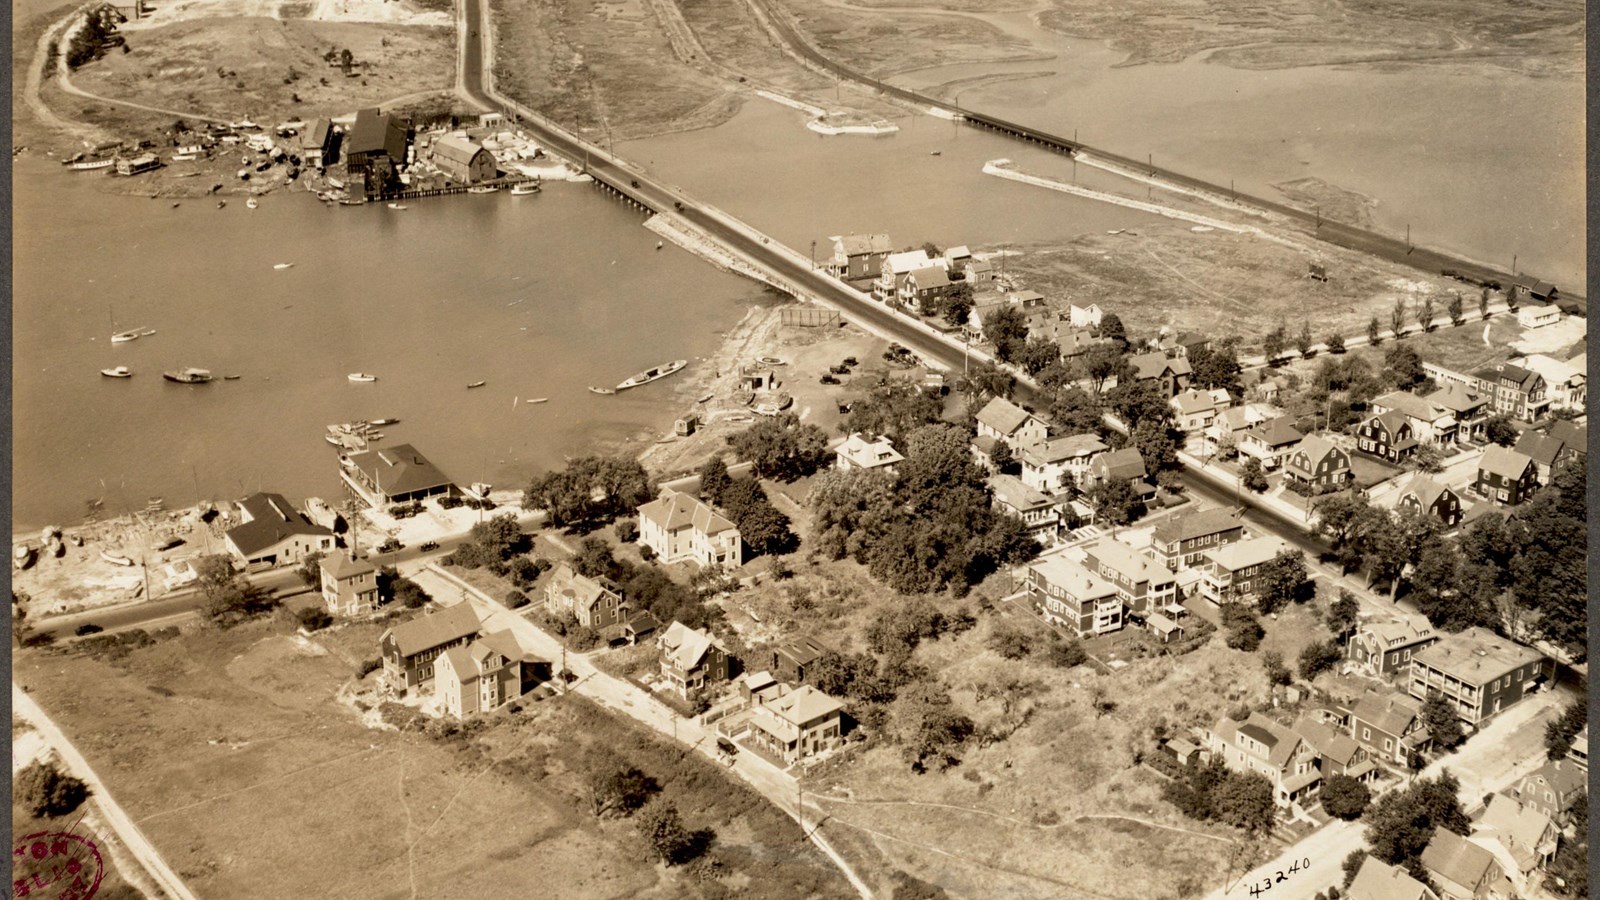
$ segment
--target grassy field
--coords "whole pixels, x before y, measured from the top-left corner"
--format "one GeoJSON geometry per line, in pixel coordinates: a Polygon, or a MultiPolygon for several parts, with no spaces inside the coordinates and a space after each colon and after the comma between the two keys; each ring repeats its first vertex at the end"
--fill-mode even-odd
{"type": "MultiPolygon", "coordinates": [[[[124,878],[113,858],[113,852],[121,852],[114,833],[95,826],[85,814],[85,807],[63,817],[36,817],[14,805],[12,816],[12,836],[15,847],[25,837],[33,834],[66,832],[82,836],[94,843],[101,856],[103,873],[99,888],[94,896],[100,900],[140,900],[145,896],[124,878]]],[[[92,798],[87,807],[92,808],[92,798]]]]}
{"type": "Polygon", "coordinates": [[[276,620],[219,633],[201,631],[140,650],[117,663],[58,653],[29,653],[16,660],[16,676],[67,732],[170,862],[201,896],[511,896],[534,884],[558,884],[583,897],[719,896],[728,886],[747,885],[755,896],[836,895],[842,883],[782,815],[701,765],[674,761],[672,752],[586,705],[531,704],[520,713],[503,714],[470,740],[439,741],[421,734],[367,728],[355,710],[336,699],[360,660],[374,655],[380,624],[349,626],[305,640],[276,620]],[[631,760],[663,782],[691,826],[717,829],[722,872],[710,881],[650,863],[626,822],[597,821],[583,809],[576,767],[595,744],[626,749],[631,760]]]}
{"type": "Polygon", "coordinates": [[[1036,47],[976,17],[945,15],[921,11],[927,4],[916,4],[917,10],[887,6],[880,11],[869,11],[854,5],[789,1],[783,4],[813,45],[831,58],[878,77],[949,64],[1047,58],[1036,47]]]}

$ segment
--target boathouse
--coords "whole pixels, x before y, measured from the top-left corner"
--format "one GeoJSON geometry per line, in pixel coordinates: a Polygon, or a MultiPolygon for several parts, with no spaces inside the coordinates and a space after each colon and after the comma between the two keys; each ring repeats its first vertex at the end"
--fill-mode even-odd
{"type": "Polygon", "coordinates": [[[405,162],[409,139],[407,123],[393,116],[380,113],[376,107],[359,111],[347,137],[345,158],[348,171],[353,174],[364,173],[370,169],[378,158],[387,158],[390,163],[397,166],[405,162]]]}
{"type": "Polygon", "coordinates": [[[494,179],[498,173],[495,158],[485,147],[462,135],[448,134],[436,138],[432,143],[432,162],[445,176],[459,183],[474,184],[494,179]]]}
{"type": "Polygon", "coordinates": [[[337,133],[333,127],[331,121],[325,118],[317,118],[299,135],[300,141],[301,157],[310,168],[321,168],[337,158],[337,133]]]}
{"type": "Polygon", "coordinates": [[[462,490],[409,443],[354,453],[347,457],[340,474],[350,494],[376,509],[393,504],[420,501],[429,497],[459,495],[462,490]]]}
{"type": "Polygon", "coordinates": [[[250,568],[265,568],[296,563],[311,553],[332,551],[335,539],[332,531],[312,522],[280,494],[258,493],[237,502],[241,524],[225,532],[225,543],[231,555],[250,568]]]}

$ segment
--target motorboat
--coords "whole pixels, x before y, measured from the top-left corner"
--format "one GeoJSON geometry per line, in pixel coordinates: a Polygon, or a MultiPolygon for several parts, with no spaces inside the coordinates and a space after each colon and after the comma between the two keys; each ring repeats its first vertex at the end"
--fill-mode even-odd
{"type": "Polygon", "coordinates": [[[103,550],[99,554],[103,560],[114,565],[125,567],[131,567],[134,563],[130,558],[103,550]]]}
{"type": "Polygon", "coordinates": [[[540,193],[541,189],[540,184],[536,181],[531,182],[524,182],[513,186],[510,192],[513,196],[520,196],[540,193]]]}
{"type": "Polygon", "coordinates": [[[379,419],[370,420],[367,424],[371,426],[387,426],[397,424],[401,421],[397,418],[381,418],[379,419]]]}
{"type": "Polygon", "coordinates": [[[616,393],[616,391],[612,389],[593,386],[589,386],[588,390],[593,393],[603,395],[611,395],[616,393]]]}
{"type": "Polygon", "coordinates": [[[222,380],[229,381],[234,381],[239,380],[242,376],[235,374],[233,375],[224,375],[222,380]]]}
{"type": "Polygon", "coordinates": [[[620,391],[643,385],[668,376],[682,369],[687,364],[686,360],[680,359],[645,370],[630,377],[617,385],[616,390],[620,391]]]}
{"type": "Polygon", "coordinates": [[[496,186],[482,185],[468,187],[467,192],[471,194],[491,194],[496,192],[500,189],[496,186]]]}
{"type": "Polygon", "coordinates": [[[396,210],[404,210],[408,209],[407,205],[396,203],[387,204],[388,208],[396,210]]]}
{"type": "Polygon", "coordinates": [[[247,199],[246,204],[247,208],[252,209],[256,209],[259,205],[257,201],[254,197],[250,197],[252,198],[247,199]]]}
{"type": "Polygon", "coordinates": [[[116,160],[109,158],[102,159],[84,160],[68,164],[68,168],[77,171],[83,171],[105,169],[111,167],[116,160]]]}
{"type": "Polygon", "coordinates": [[[469,383],[467,386],[468,389],[472,389],[481,387],[485,385],[486,381],[479,380],[475,382],[469,383]]]}
{"type": "Polygon", "coordinates": [[[294,263],[279,263],[272,266],[276,270],[284,270],[293,267],[294,263]]]}
{"type": "Polygon", "coordinates": [[[526,401],[527,404],[540,404],[547,403],[549,398],[545,397],[539,398],[531,398],[526,401]]]}
{"type": "Polygon", "coordinates": [[[131,377],[132,371],[126,366],[116,366],[118,367],[107,368],[100,370],[102,375],[106,377],[123,379],[131,377]]]}
{"type": "Polygon", "coordinates": [[[377,376],[366,373],[349,373],[347,376],[348,381],[358,383],[371,383],[377,380],[377,376]]]}
{"type": "Polygon", "coordinates": [[[119,343],[130,342],[138,338],[143,334],[139,329],[113,333],[110,339],[112,343],[119,343]]]}
{"type": "Polygon", "coordinates": [[[213,381],[213,375],[209,370],[192,367],[188,367],[180,370],[172,370],[163,372],[163,378],[169,381],[184,384],[204,384],[213,381]]]}
{"type": "Polygon", "coordinates": [[[329,177],[325,180],[330,186],[338,190],[343,190],[346,186],[344,182],[336,178],[329,177]]]}

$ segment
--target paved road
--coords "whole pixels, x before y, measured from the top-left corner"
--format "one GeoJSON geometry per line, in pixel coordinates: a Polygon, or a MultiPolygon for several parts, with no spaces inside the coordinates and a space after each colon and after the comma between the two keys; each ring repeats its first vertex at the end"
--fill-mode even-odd
{"type": "Polygon", "coordinates": [[[167,895],[178,900],[196,900],[195,896],[176,873],[167,864],[155,847],[114,799],[98,776],[68,739],[30,696],[13,683],[11,691],[14,717],[25,720],[36,729],[56,752],[67,770],[87,784],[106,821],[128,849],[167,895]]]}

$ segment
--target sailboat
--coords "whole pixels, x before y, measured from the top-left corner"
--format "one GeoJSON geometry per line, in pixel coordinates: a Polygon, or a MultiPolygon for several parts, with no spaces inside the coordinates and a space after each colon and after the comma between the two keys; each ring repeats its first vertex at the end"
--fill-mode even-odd
{"type": "Polygon", "coordinates": [[[112,343],[119,343],[130,342],[140,337],[143,333],[143,329],[133,329],[125,331],[116,331],[116,325],[114,315],[114,311],[110,311],[108,306],[108,311],[110,315],[113,332],[110,339],[112,343]]]}

